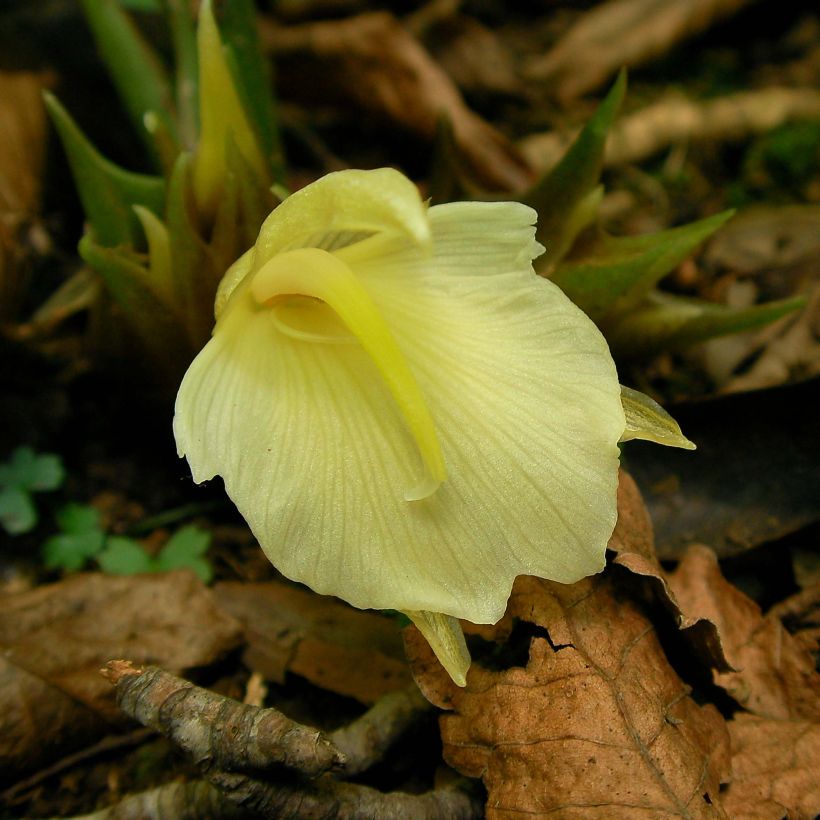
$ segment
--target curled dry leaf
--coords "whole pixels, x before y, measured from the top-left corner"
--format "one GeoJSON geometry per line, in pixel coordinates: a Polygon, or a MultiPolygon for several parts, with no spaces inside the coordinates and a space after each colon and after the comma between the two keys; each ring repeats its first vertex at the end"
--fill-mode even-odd
{"type": "Polygon", "coordinates": [[[139,663],[159,663],[175,672],[211,664],[240,643],[241,627],[232,617],[217,607],[212,594],[191,572],[181,571],[157,576],[112,577],[89,573],[22,593],[4,596],[0,619],[0,650],[4,659],[0,672],[0,766],[3,777],[13,778],[123,723],[111,688],[98,671],[110,658],[127,655],[139,663]]]}
{"type": "Polygon", "coordinates": [[[388,692],[407,686],[411,682],[396,621],[374,614],[354,609],[334,599],[281,583],[273,582],[255,584],[222,582],[213,589],[219,605],[243,624],[247,646],[243,659],[248,668],[262,673],[266,679],[282,683],[288,671],[303,676],[317,686],[358,700],[369,705],[388,692]]]}
{"type": "Polygon", "coordinates": [[[611,0],[596,6],[584,15],[546,55],[531,62],[527,73],[534,79],[546,80],[551,83],[558,98],[567,101],[598,87],[623,66],[637,66],[666,53],[676,44],[707,29],[718,20],[727,17],[752,1],[750,0],[641,0],[611,0]]]}
{"type": "Polygon", "coordinates": [[[763,616],[758,605],[722,577],[715,553],[707,547],[694,545],[685,555],[677,570],[669,576],[669,582],[678,600],[690,615],[708,619],[717,625],[726,657],[736,671],[714,672],[715,683],[724,689],[746,710],[761,717],[784,720],[820,720],[820,680],[809,652],[787,632],[777,617],[763,616]]]}
{"type": "Polygon", "coordinates": [[[652,522],[637,486],[629,474],[621,470],[619,476],[618,499],[618,520],[608,546],[616,554],[612,563],[622,566],[633,574],[647,579],[652,585],[656,594],[672,615],[686,640],[707,667],[727,671],[732,668],[725,656],[716,625],[706,618],[693,616],[682,609],[655,554],[652,522]]]}
{"type": "Polygon", "coordinates": [[[275,27],[268,23],[262,30],[263,41],[276,57],[283,88],[321,96],[324,102],[341,102],[429,140],[434,139],[440,118],[445,115],[452,124],[455,139],[467,163],[480,183],[493,190],[521,190],[531,182],[531,173],[528,165],[504,136],[470,109],[451,80],[415,38],[389,13],[377,11],[334,22],[320,22],[285,28],[275,27]]]}
{"type": "Polygon", "coordinates": [[[731,739],[733,778],[723,797],[724,806],[729,816],[746,820],[780,820],[785,817],[795,820],[813,820],[820,812],[820,781],[817,776],[820,769],[820,727],[814,722],[772,720],[741,714],[728,724],[731,739]]]}
{"type": "Polygon", "coordinates": [[[465,775],[482,778],[488,791],[487,816],[492,819],[522,813],[568,817],[632,818],[644,813],[656,817],[726,817],[719,806],[718,788],[728,775],[729,753],[728,736],[723,719],[713,706],[697,706],[667,660],[651,625],[635,604],[619,596],[610,577],[596,577],[569,586],[522,576],[514,586],[506,615],[533,626],[527,665],[498,670],[473,662],[465,689],[454,686],[434,661],[428,646],[412,627],[407,630],[406,643],[418,684],[434,703],[453,712],[440,718],[445,760],[465,775]]]}

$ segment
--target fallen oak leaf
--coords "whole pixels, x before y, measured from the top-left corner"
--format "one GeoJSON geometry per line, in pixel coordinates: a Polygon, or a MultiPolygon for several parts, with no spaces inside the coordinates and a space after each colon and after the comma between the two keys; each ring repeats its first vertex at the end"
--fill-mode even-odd
{"type": "Polygon", "coordinates": [[[619,474],[618,501],[618,519],[607,549],[615,553],[612,563],[623,567],[633,574],[646,579],[651,584],[655,594],[674,618],[684,638],[707,668],[712,668],[725,672],[731,671],[732,667],[724,652],[717,626],[709,618],[693,616],[682,608],[655,553],[652,522],[637,485],[629,474],[622,469],[619,474]]]}
{"type": "Polygon", "coordinates": [[[340,601],[280,582],[251,583],[223,582],[215,585],[214,593],[220,606],[244,625],[246,647],[242,659],[248,668],[262,673],[266,679],[282,684],[288,671],[300,675],[315,685],[370,705],[387,693],[407,686],[412,680],[404,656],[399,631],[395,621],[372,613],[354,609],[340,601]]]}
{"type": "Polygon", "coordinates": [[[676,571],[669,576],[669,583],[677,599],[690,615],[706,618],[717,625],[724,652],[735,671],[713,672],[714,681],[747,710],[758,716],[781,720],[794,719],[820,720],[820,680],[810,654],[785,629],[778,617],[762,616],[760,607],[723,577],[715,553],[707,547],[694,544],[686,553],[676,571]]]}
{"type": "Polygon", "coordinates": [[[820,726],[806,721],[771,720],[741,713],[728,724],[732,747],[732,780],[723,796],[724,806],[729,816],[749,820],[780,820],[785,817],[801,820],[810,820],[820,814],[820,782],[817,777],[820,766],[820,726]]]}
{"type": "Polygon", "coordinates": [[[29,591],[3,596],[0,614],[0,758],[0,780],[11,780],[122,725],[124,719],[115,704],[112,689],[99,675],[98,669],[113,656],[128,653],[139,663],[161,663],[176,671],[208,666],[239,645],[242,633],[238,622],[218,607],[212,593],[188,570],[159,575],[116,577],[87,573],[29,591]]]}
{"type": "Polygon", "coordinates": [[[453,710],[440,718],[445,761],[465,775],[482,778],[488,791],[487,817],[494,818],[520,813],[573,817],[634,817],[638,811],[652,812],[653,816],[726,817],[719,805],[719,787],[728,775],[729,755],[728,736],[723,718],[712,705],[697,706],[667,660],[651,624],[633,602],[618,596],[611,576],[584,580],[570,587],[529,577],[517,579],[506,614],[536,627],[526,666],[496,671],[474,661],[465,689],[458,689],[447,678],[414,628],[406,630],[406,644],[416,678],[425,695],[442,708],[453,710]]]}

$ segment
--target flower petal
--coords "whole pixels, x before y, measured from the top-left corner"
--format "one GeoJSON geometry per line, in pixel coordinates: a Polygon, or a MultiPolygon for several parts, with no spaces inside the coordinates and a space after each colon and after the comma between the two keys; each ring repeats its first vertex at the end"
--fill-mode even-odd
{"type": "Polygon", "coordinates": [[[414,239],[395,235],[338,250],[361,278],[404,352],[431,410],[442,444],[449,478],[430,499],[407,503],[403,491],[423,474],[419,455],[373,362],[359,345],[312,344],[284,336],[243,287],[235,294],[213,337],[186,374],[178,397],[175,430],[180,454],[187,455],[197,482],[222,474],[228,491],[274,564],[287,576],[358,606],[443,613],[477,622],[495,622],[502,614],[515,576],[527,573],[569,583],[603,568],[605,544],[614,526],[619,437],[625,428],[618,381],[607,346],[597,329],[554,285],[533,275],[530,260],[541,248],[533,241],[533,211],[517,204],[462,203],[430,209],[434,255],[424,254],[414,239]]]}

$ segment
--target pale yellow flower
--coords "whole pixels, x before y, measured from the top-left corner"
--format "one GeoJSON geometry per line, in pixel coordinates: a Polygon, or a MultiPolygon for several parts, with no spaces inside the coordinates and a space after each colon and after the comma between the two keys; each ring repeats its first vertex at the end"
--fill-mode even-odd
{"type": "Polygon", "coordinates": [[[618,378],[607,344],[593,323],[551,283],[534,275],[531,261],[544,250],[534,239],[535,212],[522,204],[468,202],[426,207],[413,183],[395,170],[332,173],[288,198],[266,219],[255,246],[226,273],[217,296],[214,336],[193,362],[179,390],[174,427],[180,455],[186,455],[197,483],[219,475],[272,563],[286,576],[361,608],[404,610],[422,630],[455,680],[463,684],[469,658],[455,618],[490,624],[502,617],[514,578],[524,573],[569,584],[603,569],[606,544],[615,524],[619,441],[627,428],[618,378]]]}

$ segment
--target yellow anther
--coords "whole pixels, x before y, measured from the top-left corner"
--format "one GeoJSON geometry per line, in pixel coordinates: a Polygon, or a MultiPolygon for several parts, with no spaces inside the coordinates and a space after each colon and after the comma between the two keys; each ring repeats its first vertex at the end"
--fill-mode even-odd
{"type": "Polygon", "coordinates": [[[327,304],[356,338],[377,367],[389,390],[417,446],[428,475],[423,484],[405,493],[406,500],[419,500],[432,494],[446,478],[446,468],[433,421],[422,393],[393,335],[370,296],[348,265],[329,252],[315,248],[303,248],[276,255],[256,272],[250,284],[251,293],[258,303],[265,304],[282,295],[298,295],[316,298],[327,304]]]}

